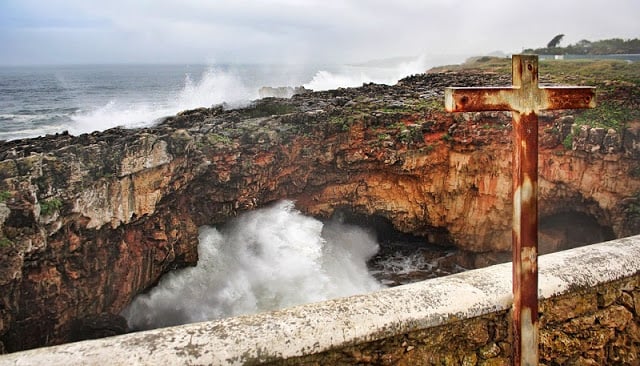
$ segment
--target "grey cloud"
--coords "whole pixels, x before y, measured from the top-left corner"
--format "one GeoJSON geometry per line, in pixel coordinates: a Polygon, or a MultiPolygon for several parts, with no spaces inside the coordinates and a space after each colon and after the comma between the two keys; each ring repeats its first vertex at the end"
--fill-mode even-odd
{"type": "Polygon", "coordinates": [[[518,52],[524,47],[541,47],[557,33],[566,33],[565,44],[586,38],[597,39],[614,37],[633,38],[640,36],[640,23],[635,19],[640,12],[640,3],[636,0],[549,0],[529,1],[489,0],[479,1],[445,0],[426,1],[398,0],[391,2],[384,0],[319,0],[235,1],[229,0],[205,1],[53,0],[46,2],[6,0],[19,9],[21,18],[30,15],[35,19],[25,21],[23,27],[3,29],[0,39],[7,46],[0,54],[0,63],[25,62],[30,58],[60,62],[206,62],[210,60],[241,62],[277,62],[281,61],[350,62],[369,59],[430,53],[437,54],[479,54],[493,51],[518,52]],[[53,34],[39,30],[38,25],[50,25],[54,20],[59,29],[53,34]],[[77,50],[84,46],[84,53],[77,50]]]}

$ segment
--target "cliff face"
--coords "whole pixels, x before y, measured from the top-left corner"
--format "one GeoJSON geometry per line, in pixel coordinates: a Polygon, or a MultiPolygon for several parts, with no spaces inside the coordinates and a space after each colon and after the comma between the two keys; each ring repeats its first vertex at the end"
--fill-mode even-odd
{"type": "MultiPolygon", "coordinates": [[[[447,115],[441,107],[443,87],[453,85],[510,84],[506,76],[444,73],[409,77],[393,87],[374,85],[294,96],[291,100],[263,99],[247,109],[226,111],[221,107],[184,112],[161,122],[157,127],[140,130],[113,130],[75,137],[65,135],[3,143],[0,147],[0,332],[0,350],[12,351],[122,331],[123,326],[116,316],[135,295],[153,285],[165,271],[197,263],[197,226],[226,222],[230,217],[283,198],[293,199],[300,210],[316,216],[329,216],[337,208],[347,208],[356,213],[381,216],[391,221],[398,230],[424,236],[428,242],[449,241],[463,249],[476,252],[509,251],[511,240],[510,117],[505,113],[447,115]]],[[[620,237],[640,233],[640,125],[632,124],[620,133],[586,129],[578,134],[570,151],[561,146],[572,121],[569,114],[548,114],[541,117],[540,188],[540,220],[559,214],[582,213],[620,237]]]]}

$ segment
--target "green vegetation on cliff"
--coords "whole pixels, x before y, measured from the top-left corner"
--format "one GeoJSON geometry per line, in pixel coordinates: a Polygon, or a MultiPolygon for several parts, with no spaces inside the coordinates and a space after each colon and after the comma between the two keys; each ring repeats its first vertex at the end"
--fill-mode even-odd
{"type": "MultiPolygon", "coordinates": [[[[588,83],[601,88],[611,89],[616,83],[625,82],[640,85],[640,62],[629,62],[618,60],[592,60],[583,59],[579,60],[539,60],[539,71],[541,83],[554,83],[558,84],[573,83],[588,83]]],[[[511,74],[511,59],[507,57],[496,57],[485,56],[468,59],[464,64],[443,66],[431,69],[430,72],[453,71],[488,72],[502,74],[511,74]]]]}
{"type": "Polygon", "coordinates": [[[57,211],[60,210],[63,205],[63,203],[61,199],[57,198],[51,198],[53,199],[46,200],[41,202],[40,204],[41,214],[46,216],[52,214],[57,211]]]}
{"type": "MultiPolygon", "coordinates": [[[[585,125],[596,127],[612,128],[619,132],[626,127],[629,122],[640,121],[640,62],[629,62],[617,60],[540,60],[539,65],[539,72],[541,84],[577,85],[589,85],[597,87],[597,109],[575,111],[575,121],[578,126],[585,125]]],[[[477,72],[484,73],[511,74],[511,58],[483,57],[469,59],[465,64],[441,67],[431,70],[438,71],[477,72]]]]}
{"type": "Polygon", "coordinates": [[[640,53],[640,39],[630,39],[626,40],[617,38],[596,41],[582,40],[574,44],[569,45],[565,47],[553,47],[560,42],[553,42],[555,38],[545,48],[527,49],[523,53],[533,53],[543,55],[558,55],[562,54],[585,55],[627,54],[636,54],[640,53]]]}

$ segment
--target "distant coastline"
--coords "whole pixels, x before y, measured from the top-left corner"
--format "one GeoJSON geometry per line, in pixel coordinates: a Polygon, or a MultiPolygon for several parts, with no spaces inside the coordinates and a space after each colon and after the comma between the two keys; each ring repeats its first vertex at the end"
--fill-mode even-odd
{"type": "Polygon", "coordinates": [[[630,55],[640,54],[640,39],[637,38],[624,40],[620,38],[615,38],[595,41],[583,40],[576,43],[560,48],[559,43],[564,36],[563,34],[558,34],[546,47],[534,49],[525,49],[522,53],[533,53],[541,56],[546,55],[579,55],[585,58],[592,56],[630,55]]]}
{"type": "Polygon", "coordinates": [[[578,60],[582,59],[591,60],[603,60],[607,59],[627,61],[640,61],[640,53],[636,53],[632,54],[609,54],[601,55],[579,54],[559,54],[555,55],[549,54],[540,54],[539,57],[540,60],[578,60]]]}

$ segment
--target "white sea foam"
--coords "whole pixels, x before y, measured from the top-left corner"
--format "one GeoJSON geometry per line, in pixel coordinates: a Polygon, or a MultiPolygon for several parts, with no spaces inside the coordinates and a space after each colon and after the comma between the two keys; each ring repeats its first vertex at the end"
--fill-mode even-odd
{"type": "Polygon", "coordinates": [[[71,116],[72,123],[69,128],[69,132],[75,135],[88,132],[99,131],[114,127],[136,128],[150,126],[156,123],[158,119],[175,114],[184,110],[210,106],[225,103],[231,107],[239,107],[246,104],[251,100],[257,98],[257,90],[252,92],[244,85],[239,76],[232,72],[212,67],[205,70],[198,81],[193,80],[190,74],[186,74],[183,88],[162,100],[150,101],[132,101],[124,99],[113,99],[104,105],[89,110],[77,112],[71,116]]]}
{"type": "Polygon", "coordinates": [[[210,227],[201,227],[198,247],[199,261],[197,266],[172,272],[164,276],[156,287],[146,294],[140,295],[122,312],[133,329],[145,329],[187,323],[275,309],[333,298],[372,291],[382,287],[367,271],[366,261],[377,252],[379,246],[371,234],[360,228],[334,222],[326,224],[301,214],[290,201],[281,201],[273,206],[246,213],[220,230],[210,227]]]}
{"type": "Polygon", "coordinates": [[[370,66],[346,66],[336,71],[331,72],[326,70],[321,70],[316,73],[311,81],[305,84],[304,87],[315,91],[335,89],[341,87],[357,87],[370,82],[381,84],[392,85],[402,78],[411,75],[425,72],[428,66],[427,60],[425,56],[421,56],[411,60],[403,62],[399,62],[394,65],[389,65],[376,67],[370,66]]]}
{"type": "Polygon", "coordinates": [[[114,127],[122,127],[131,128],[149,126],[156,120],[161,117],[170,113],[169,107],[165,107],[155,108],[151,105],[139,103],[140,104],[129,104],[121,102],[117,100],[111,100],[107,104],[89,111],[79,111],[71,116],[72,122],[69,127],[69,132],[75,135],[105,130],[114,127]]]}
{"type": "Polygon", "coordinates": [[[249,101],[257,98],[257,90],[250,90],[242,81],[240,76],[231,71],[224,71],[214,68],[209,68],[202,76],[198,82],[194,82],[189,74],[185,78],[185,85],[178,95],[177,102],[175,108],[182,110],[191,109],[201,107],[207,107],[216,104],[225,103],[232,107],[239,107],[244,105],[249,101]]]}
{"type": "Polygon", "coordinates": [[[37,114],[0,114],[0,121],[10,121],[17,124],[28,122],[36,118],[41,116],[37,114]]]}
{"type": "Polygon", "coordinates": [[[390,256],[378,264],[381,268],[381,273],[389,273],[399,275],[406,275],[420,271],[427,271],[431,270],[435,267],[437,267],[437,263],[426,260],[422,252],[418,252],[409,255],[405,255],[401,253],[396,253],[390,256]]]}

